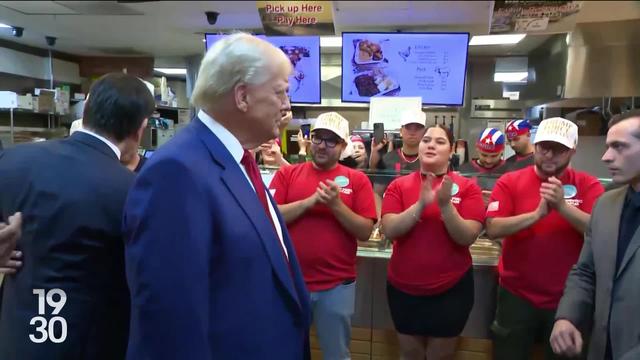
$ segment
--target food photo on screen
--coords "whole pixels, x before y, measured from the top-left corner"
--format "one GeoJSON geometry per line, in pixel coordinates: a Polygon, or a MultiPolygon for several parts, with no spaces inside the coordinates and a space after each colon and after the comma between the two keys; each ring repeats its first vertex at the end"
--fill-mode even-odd
{"type": "Polygon", "coordinates": [[[373,33],[343,32],[342,65],[342,102],[369,102],[371,97],[383,96],[422,97],[424,104],[461,106],[463,102],[465,77],[467,61],[469,33],[373,33]]]}

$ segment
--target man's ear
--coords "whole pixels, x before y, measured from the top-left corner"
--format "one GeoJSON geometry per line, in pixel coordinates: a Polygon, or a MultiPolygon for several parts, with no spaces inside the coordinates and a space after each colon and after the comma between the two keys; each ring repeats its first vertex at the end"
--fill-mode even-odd
{"type": "Polygon", "coordinates": [[[240,111],[245,112],[249,109],[248,98],[248,88],[247,84],[239,83],[234,88],[234,97],[236,106],[240,111]]]}
{"type": "Polygon", "coordinates": [[[145,118],[142,123],[139,129],[137,130],[136,135],[136,141],[138,145],[140,144],[141,140],[148,123],[148,118],[145,118]]]}

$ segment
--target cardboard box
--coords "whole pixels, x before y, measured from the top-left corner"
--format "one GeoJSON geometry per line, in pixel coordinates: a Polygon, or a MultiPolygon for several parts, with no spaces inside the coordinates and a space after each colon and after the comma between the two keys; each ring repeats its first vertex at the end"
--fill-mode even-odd
{"type": "Polygon", "coordinates": [[[0,91],[0,108],[17,108],[18,106],[18,96],[15,92],[7,91],[0,91]]]}
{"type": "Polygon", "coordinates": [[[34,111],[44,113],[52,113],[55,109],[55,92],[50,90],[40,90],[38,98],[37,96],[38,101],[34,103],[34,111]]]}
{"type": "Polygon", "coordinates": [[[18,95],[17,107],[21,109],[25,109],[32,110],[33,108],[33,98],[30,93],[27,95],[18,95]]]}

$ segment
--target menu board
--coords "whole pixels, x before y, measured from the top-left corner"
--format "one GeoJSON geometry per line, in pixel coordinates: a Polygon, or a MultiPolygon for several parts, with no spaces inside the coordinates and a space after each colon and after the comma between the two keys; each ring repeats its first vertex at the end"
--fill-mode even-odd
{"type": "Polygon", "coordinates": [[[356,33],[342,32],[342,102],[369,102],[371,97],[385,96],[422,97],[422,104],[462,106],[463,101],[469,37],[469,33],[356,33]]]}
{"type": "MultiPolygon", "coordinates": [[[[317,36],[270,36],[258,35],[256,36],[268,41],[283,51],[289,58],[293,68],[293,72],[289,78],[289,94],[292,103],[321,103],[320,82],[320,38],[317,36]]],[[[207,51],[216,41],[227,35],[206,34],[205,39],[207,51]]]]}

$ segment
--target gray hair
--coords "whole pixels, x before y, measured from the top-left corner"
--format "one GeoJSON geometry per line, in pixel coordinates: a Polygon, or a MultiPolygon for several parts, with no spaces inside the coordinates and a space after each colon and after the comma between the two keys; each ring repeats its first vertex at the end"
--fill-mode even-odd
{"type": "Polygon", "coordinates": [[[271,78],[274,74],[274,70],[281,68],[287,70],[287,74],[291,73],[292,69],[289,59],[282,51],[268,42],[248,34],[239,32],[219,40],[208,50],[201,63],[192,95],[191,102],[195,107],[204,108],[216,103],[239,83],[257,85],[262,84],[271,78]]]}

